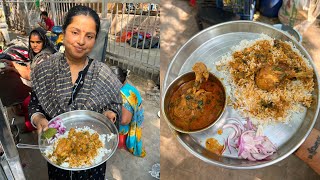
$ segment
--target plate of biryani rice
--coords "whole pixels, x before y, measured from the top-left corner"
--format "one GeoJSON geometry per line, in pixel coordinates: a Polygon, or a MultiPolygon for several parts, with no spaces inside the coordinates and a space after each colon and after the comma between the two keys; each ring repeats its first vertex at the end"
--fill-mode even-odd
{"type": "MultiPolygon", "coordinates": [[[[162,89],[164,98],[168,86],[179,76],[192,70],[193,65],[200,62],[206,65],[207,69],[221,80],[225,86],[227,97],[227,106],[218,122],[211,128],[199,133],[180,133],[171,128],[180,143],[191,153],[205,162],[222,167],[234,169],[255,169],[269,166],[282,160],[294,152],[305,140],[315,123],[319,110],[319,77],[311,57],[301,44],[286,33],[267,24],[249,21],[232,21],[210,27],[200,32],[187,41],[175,55],[166,73],[162,89]]],[[[165,118],[164,108],[162,102],[161,107],[165,118]]]]}
{"type": "Polygon", "coordinates": [[[77,110],[64,113],[52,119],[49,123],[49,129],[39,135],[39,144],[41,153],[48,162],[57,167],[62,169],[76,171],[89,169],[97,166],[105,162],[113,155],[117,148],[118,142],[118,132],[115,125],[103,115],[92,111],[82,110],[77,110]]]}

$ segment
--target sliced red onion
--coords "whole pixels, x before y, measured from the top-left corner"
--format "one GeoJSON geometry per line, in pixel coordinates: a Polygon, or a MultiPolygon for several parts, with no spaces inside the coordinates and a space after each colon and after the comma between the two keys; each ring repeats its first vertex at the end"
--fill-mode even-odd
{"type": "Polygon", "coordinates": [[[238,152],[238,156],[248,160],[253,161],[267,159],[274,153],[276,152],[276,148],[273,144],[267,137],[263,135],[263,130],[261,125],[257,128],[253,125],[249,118],[246,118],[247,122],[244,126],[239,119],[235,118],[229,118],[228,121],[234,121],[237,123],[229,123],[223,126],[223,129],[230,128],[234,130],[228,137],[225,143],[229,150],[231,154],[231,147],[235,148],[238,152]]]}
{"type": "Polygon", "coordinates": [[[54,120],[49,124],[50,129],[51,128],[53,128],[57,129],[58,133],[60,134],[64,134],[66,130],[66,127],[63,125],[62,120],[63,119],[58,118],[54,120]]]}
{"type": "Polygon", "coordinates": [[[247,123],[245,124],[247,125],[244,125],[247,130],[256,130],[256,128],[252,123],[252,121],[248,118],[246,118],[247,123]]]}
{"type": "MultiPolygon", "coordinates": [[[[226,149],[227,143],[228,140],[225,140],[224,138],[225,145],[223,147],[222,151],[223,153],[226,149]]],[[[230,149],[228,150],[230,151],[230,149]]],[[[229,148],[229,147],[228,146],[228,148],[229,148]]],[[[232,152],[230,152],[230,153],[231,153],[232,152]]]]}
{"type": "Polygon", "coordinates": [[[225,144],[224,148],[222,152],[224,152],[226,149],[227,146],[230,154],[231,154],[231,150],[230,146],[231,148],[230,143],[230,139],[229,136],[225,142],[225,144]]]}
{"type": "Polygon", "coordinates": [[[66,129],[67,128],[63,125],[62,120],[63,119],[57,118],[53,120],[52,119],[52,123],[50,120],[49,128],[53,128],[57,129],[57,133],[52,138],[48,140],[49,143],[53,143],[56,138],[65,133],[66,129]]]}
{"type": "Polygon", "coordinates": [[[262,160],[269,156],[268,154],[263,154],[253,153],[251,154],[254,159],[258,160],[262,160]]]}
{"type": "Polygon", "coordinates": [[[236,118],[228,118],[228,121],[231,121],[232,120],[237,122],[237,124],[242,131],[246,130],[245,129],[244,125],[242,124],[241,120],[240,120],[236,118]]]}
{"type": "Polygon", "coordinates": [[[229,136],[231,139],[235,137],[241,132],[238,132],[242,130],[239,129],[239,127],[232,123],[228,124],[227,124],[222,127],[224,129],[231,128],[235,130],[236,131],[232,132],[229,136]]]}

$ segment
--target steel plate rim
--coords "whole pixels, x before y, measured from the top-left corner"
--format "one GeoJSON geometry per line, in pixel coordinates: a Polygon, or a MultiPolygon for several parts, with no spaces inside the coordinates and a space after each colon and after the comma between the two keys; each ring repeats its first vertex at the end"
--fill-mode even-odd
{"type": "MultiPolygon", "coordinates": [[[[295,42],[295,46],[297,45],[304,51],[307,56],[308,61],[314,70],[315,81],[317,81],[320,79],[312,58],[303,46],[294,38],[284,33],[283,31],[276,28],[271,25],[259,22],[248,21],[246,20],[242,20],[240,21],[231,21],[223,23],[218,24],[205,29],[199,32],[194,35],[180,47],[173,57],[168,67],[162,86],[163,87],[162,92],[163,96],[161,98],[161,111],[166,122],[169,128],[177,139],[179,143],[193,155],[202,160],[210,164],[225,168],[232,169],[257,169],[269,166],[281,161],[286,158],[299,148],[309,135],[314,125],[319,114],[320,103],[320,98],[319,94],[320,88],[319,82],[317,82],[318,90],[317,95],[318,93],[318,98],[313,100],[318,102],[314,116],[312,122],[308,128],[307,132],[300,139],[292,149],[285,153],[279,156],[275,159],[267,161],[263,161],[266,163],[256,165],[246,166],[240,166],[228,165],[221,163],[217,161],[212,161],[202,156],[192,149],[183,141],[179,135],[180,133],[172,128],[167,121],[168,121],[164,111],[164,97],[170,85],[165,86],[167,83],[169,76],[169,71],[173,67],[174,61],[184,48],[194,39],[201,34],[211,30],[212,29],[229,24],[240,23],[241,24],[247,23],[251,23],[261,25],[267,28],[270,28],[279,32],[290,39],[290,40],[295,42]]],[[[178,74],[176,78],[180,75],[178,74]]],[[[316,91],[316,88],[313,90],[316,91]]]]}
{"type": "MultiPolygon", "coordinates": [[[[106,159],[92,166],[80,168],[75,168],[63,167],[58,165],[54,163],[47,157],[40,151],[41,155],[44,157],[47,162],[56,167],[60,169],[72,171],[78,171],[91,169],[96,167],[104,163],[112,157],[115,152],[116,152],[119,141],[119,133],[116,127],[113,123],[110,123],[113,127],[116,132],[112,133],[115,134],[117,136],[116,139],[116,143],[113,149],[111,149],[111,153],[109,154],[108,155],[106,159]]],[[[49,121],[49,123],[59,117],[66,114],[73,113],[83,113],[87,112],[92,113],[96,115],[101,117],[104,115],[101,114],[94,111],[86,110],[75,110],[73,111],[69,111],[61,114],[53,118],[49,121]]],[[[98,121],[102,123],[106,126],[108,126],[105,122],[95,119],[98,121]]],[[[40,135],[38,138],[39,145],[40,147],[40,135]]],[[[104,116],[104,119],[108,120],[107,117],[104,116]]]]}

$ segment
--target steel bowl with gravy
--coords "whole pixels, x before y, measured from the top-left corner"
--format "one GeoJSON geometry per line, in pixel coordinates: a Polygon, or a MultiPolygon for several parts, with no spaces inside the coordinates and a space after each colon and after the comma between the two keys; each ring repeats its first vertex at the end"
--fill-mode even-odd
{"type": "Polygon", "coordinates": [[[180,132],[185,133],[193,133],[203,131],[213,126],[221,117],[226,107],[226,94],[224,85],[221,82],[215,75],[207,71],[206,66],[202,63],[196,63],[193,67],[193,72],[186,73],[180,76],[173,81],[165,93],[164,104],[164,117],[171,127],[180,132]]]}

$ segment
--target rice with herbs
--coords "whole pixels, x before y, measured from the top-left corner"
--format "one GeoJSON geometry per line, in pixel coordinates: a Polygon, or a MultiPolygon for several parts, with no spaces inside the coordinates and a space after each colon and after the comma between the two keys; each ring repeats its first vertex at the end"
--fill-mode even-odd
{"type": "Polygon", "coordinates": [[[57,138],[54,143],[52,148],[50,148],[45,151],[45,155],[54,163],[63,167],[74,168],[83,168],[92,166],[92,165],[100,163],[105,155],[111,153],[111,150],[106,148],[105,143],[109,142],[115,135],[111,133],[111,135],[107,134],[99,134],[94,130],[86,126],[82,128],[75,128],[77,129],[72,128],[68,131],[67,131],[62,135],[57,138]]]}
{"type": "Polygon", "coordinates": [[[216,62],[216,69],[225,75],[225,80],[231,87],[229,94],[230,98],[230,105],[239,110],[243,116],[252,118],[255,124],[261,124],[282,122],[286,122],[290,117],[293,111],[300,112],[304,111],[305,107],[310,107],[312,100],[312,93],[314,89],[313,74],[313,69],[307,60],[291,42],[284,42],[280,40],[276,40],[266,35],[262,34],[260,38],[251,41],[245,40],[241,41],[240,44],[231,48],[231,52],[222,57],[222,61],[216,62]],[[278,73],[278,75],[281,80],[274,89],[265,90],[258,87],[255,79],[259,70],[269,65],[271,68],[284,67],[286,71],[280,68],[273,71],[278,73]],[[289,72],[297,77],[290,78],[285,78],[289,72]],[[297,74],[309,74],[308,77],[298,77],[297,74]]]}

